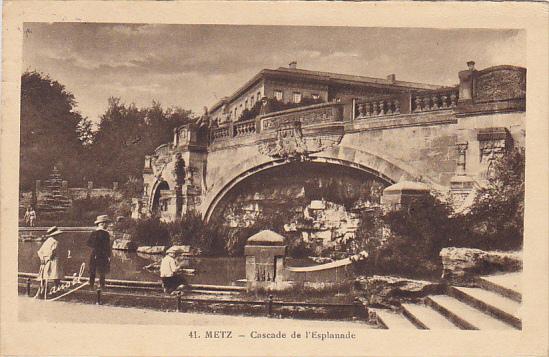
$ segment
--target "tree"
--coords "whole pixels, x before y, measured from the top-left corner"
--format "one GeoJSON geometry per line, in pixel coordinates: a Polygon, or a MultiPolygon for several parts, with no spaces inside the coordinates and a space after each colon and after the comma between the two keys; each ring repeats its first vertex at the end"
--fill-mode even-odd
{"type": "Polygon", "coordinates": [[[177,107],[164,110],[159,102],[154,101],[150,107],[138,108],[133,104],[127,105],[121,102],[120,98],[109,98],[107,109],[100,119],[99,127],[89,151],[90,157],[89,163],[90,169],[88,174],[89,178],[100,184],[110,186],[114,180],[124,184],[130,177],[141,177],[145,155],[150,154],[160,145],[170,142],[173,137],[173,129],[194,120],[192,112],[177,107]]]}
{"type": "Polygon", "coordinates": [[[60,169],[62,176],[70,181],[79,180],[81,175],[80,162],[82,151],[82,145],[86,130],[87,122],[76,109],[77,104],[73,94],[68,91],[65,86],[43,74],[33,71],[24,73],[21,78],[21,97],[20,168],[20,186],[23,190],[32,188],[34,180],[42,180],[48,177],[54,165],[60,169]]]}
{"type": "Polygon", "coordinates": [[[487,186],[480,189],[469,211],[464,215],[456,219],[461,222],[460,227],[466,227],[461,238],[461,245],[466,245],[484,249],[501,249],[505,250],[521,248],[523,240],[524,209],[525,165],[525,155],[524,148],[514,148],[493,163],[493,173],[488,180],[487,186]]]}

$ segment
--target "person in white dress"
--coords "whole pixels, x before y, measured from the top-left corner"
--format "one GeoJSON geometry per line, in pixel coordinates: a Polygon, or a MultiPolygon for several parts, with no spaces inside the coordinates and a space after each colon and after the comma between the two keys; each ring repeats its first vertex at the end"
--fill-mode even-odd
{"type": "Polygon", "coordinates": [[[46,233],[47,238],[37,252],[37,254],[40,260],[40,269],[37,278],[40,282],[40,287],[37,293],[36,297],[42,296],[47,288],[50,287],[59,285],[60,281],[64,276],[64,274],[60,260],[59,253],[59,243],[54,237],[64,233],[55,226],[48,229],[46,233]]]}

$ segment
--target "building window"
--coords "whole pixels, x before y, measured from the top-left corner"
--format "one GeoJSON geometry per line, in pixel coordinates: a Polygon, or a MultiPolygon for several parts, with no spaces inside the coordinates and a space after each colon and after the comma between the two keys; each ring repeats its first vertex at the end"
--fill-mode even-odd
{"type": "Polygon", "coordinates": [[[315,100],[319,100],[320,98],[319,94],[313,93],[312,95],[312,99],[315,100]]]}
{"type": "Polygon", "coordinates": [[[261,100],[261,93],[259,90],[257,93],[257,99],[258,101],[261,100]]]}
{"type": "Polygon", "coordinates": [[[293,95],[293,102],[296,103],[300,103],[302,98],[302,96],[300,92],[294,92],[293,95]]]}
{"type": "Polygon", "coordinates": [[[246,99],[245,104],[245,108],[248,108],[248,99],[246,99]]]}
{"type": "Polygon", "coordinates": [[[255,103],[254,102],[254,96],[252,95],[251,97],[250,104],[251,108],[255,103]]]}
{"type": "Polygon", "coordinates": [[[283,92],[280,90],[275,90],[274,92],[274,96],[276,100],[281,101],[283,100],[283,92]]]}

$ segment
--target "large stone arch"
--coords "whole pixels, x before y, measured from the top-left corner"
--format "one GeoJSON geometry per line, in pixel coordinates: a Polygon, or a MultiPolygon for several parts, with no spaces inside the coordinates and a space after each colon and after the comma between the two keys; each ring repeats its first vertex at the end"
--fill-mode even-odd
{"type": "MultiPolygon", "coordinates": [[[[414,180],[421,176],[415,170],[404,163],[397,163],[381,156],[352,146],[337,146],[319,153],[310,155],[307,159],[312,162],[340,165],[354,168],[371,174],[381,179],[389,184],[393,184],[403,180],[414,180]]],[[[210,219],[215,209],[227,193],[239,183],[245,179],[257,173],[271,168],[289,163],[290,161],[286,159],[274,159],[258,153],[257,155],[248,158],[230,167],[219,180],[212,185],[209,189],[201,204],[201,211],[206,222],[210,219]]]]}

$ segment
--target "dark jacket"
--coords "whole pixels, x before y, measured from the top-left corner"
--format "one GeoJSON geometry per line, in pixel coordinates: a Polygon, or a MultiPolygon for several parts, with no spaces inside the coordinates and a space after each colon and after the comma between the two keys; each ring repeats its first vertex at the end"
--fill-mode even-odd
{"type": "Polygon", "coordinates": [[[96,267],[108,271],[109,265],[109,259],[111,256],[111,249],[110,236],[108,232],[104,230],[100,229],[95,231],[91,233],[89,238],[86,244],[91,248],[90,261],[90,268],[96,267]]]}

